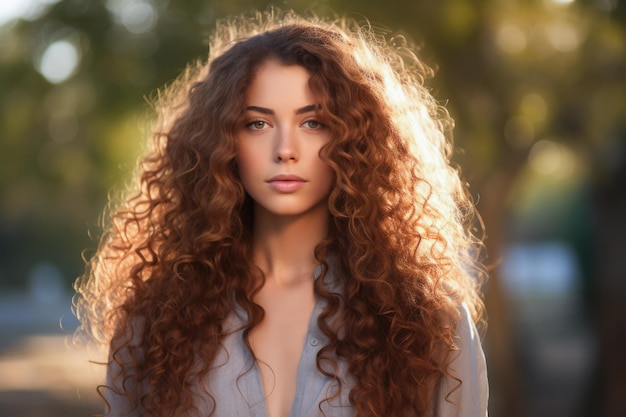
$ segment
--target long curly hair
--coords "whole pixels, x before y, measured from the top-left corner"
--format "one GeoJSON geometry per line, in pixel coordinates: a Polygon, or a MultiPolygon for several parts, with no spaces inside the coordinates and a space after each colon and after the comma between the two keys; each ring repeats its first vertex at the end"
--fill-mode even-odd
{"type": "Polygon", "coordinates": [[[478,217],[457,169],[451,164],[453,120],[423,84],[433,71],[418,59],[404,36],[388,36],[345,18],[329,22],[275,10],[220,22],[211,39],[209,59],[189,66],[179,79],[158,93],[154,108],[158,116],[150,144],[129,190],[110,212],[99,248],[88,262],[85,274],[76,281],[76,310],[84,333],[110,348],[109,360],[120,363],[120,351],[129,351],[135,365],[118,375],[125,394],[151,416],[181,416],[193,409],[193,394],[189,383],[199,377],[211,377],[210,368],[225,334],[224,323],[236,302],[248,315],[244,336],[263,319],[263,310],[252,299],[259,286],[251,259],[252,202],[239,179],[236,158],[236,135],[245,114],[245,94],[258,68],[270,58],[284,65],[299,65],[310,71],[310,87],[321,99],[321,114],[333,135],[320,154],[336,174],[328,202],[330,221],[328,237],[316,247],[315,255],[326,275],[331,264],[343,290],[338,294],[324,287],[322,278],[315,281],[315,294],[328,302],[317,323],[330,341],[318,354],[318,371],[338,380],[320,361],[344,359],[355,382],[348,395],[358,417],[426,415],[437,383],[445,376],[455,348],[454,337],[461,303],[466,305],[477,322],[484,313],[479,291],[484,271],[477,257],[482,250],[478,217]],[[132,390],[130,380],[138,381],[146,389],[132,390]]]}

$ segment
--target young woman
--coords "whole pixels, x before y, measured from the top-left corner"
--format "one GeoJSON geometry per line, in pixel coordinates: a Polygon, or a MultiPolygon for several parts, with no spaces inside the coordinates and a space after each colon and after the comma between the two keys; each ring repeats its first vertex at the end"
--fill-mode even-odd
{"type": "Polygon", "coordinates": [[[135,187],[113,214],[109,228],[84,277],[77,284],[77,309],[85,330],[110,347],[107,381],[103,394],[111,416],[257,416],[280,417],[333,416],[485,416],[487,387],[484,358],[474,323],[482,317],[482,304],[477,290],[482,269],[474,257],[481,244],[471,232],[475,212],[457,171],[449,165],[450,145],[445,138],[453,122],[422,85],[428,71],[400,39],[388,40],[348,21],[325,23],[274,12],[248,19],[240,18],[221,24],[213,37],[209,62],[191,68],[159,97],[157,108],[160,117],[151,146],[141,163],[135,187]]]}

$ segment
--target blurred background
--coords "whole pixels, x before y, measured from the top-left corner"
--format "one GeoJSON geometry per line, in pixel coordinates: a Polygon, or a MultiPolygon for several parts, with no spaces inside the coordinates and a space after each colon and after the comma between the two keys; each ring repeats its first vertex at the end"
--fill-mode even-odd
{"type": "MultiPolygon", "coordinates": [[[[324,16],[332,11],[359,19],[368,18],[375,27],[406,33],[416,42],[421,57],[438,72],[428,84],[457,121],[455,143],[461,150],[455,155],[486,223],[491,278],[485,289],[490,323],[485,342],[491,385],[490,416],[495,417],[626,416],[626,298],[626,25],[626,3],[614,0],[317,0],[273,2],[300,12],[310,9],[324,16]]],[[[89,353],[66,345],[76,324],[70,308],[73,280],[83,272],[81,253],[92,253],[97,244],[99,217],[111,190],[121,186],[135,162],[143,140],[142,129],[148,109],[145,98],[176,77],[188,62],[206,55],[208,35],[219,18],[265,7],[271,2],[248,0],[187,0],[1,0],[0,5],[0,416],[88,416],[102,409],[94,388],[102,379],[102,368],[88,363],[89,353]]]]}

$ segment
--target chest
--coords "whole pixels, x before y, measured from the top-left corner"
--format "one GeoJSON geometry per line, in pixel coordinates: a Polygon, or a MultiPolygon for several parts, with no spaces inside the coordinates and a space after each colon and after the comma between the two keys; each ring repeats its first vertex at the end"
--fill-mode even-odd
{"type": "Polygon", "coordinates": [[[265,312],[265,316],[262,322],[254,328],[250,336],[250,344],[256,360],[256,367],[260,375],[267,409],[268,417],[289,417],[296,396],[299,367],[304,355],[303,351],[309,331],[312,312],[316,303],[312,295],[301,297],[271,297],[263,300],[262,306],[265,312]]]}
{"type": "MultiPolygon", "coordinates": [[[[304,334],[299,344],[300,348],[296,356],[300,359],[283,361],[287,366],[279,364],[281,360],[270,358],[267,365],[260,363],[259,354],[263,354],[263,342],[255,351],[256,361],[244,342],[241,326],[246,321],[245,313],[233,314],[229,321],[229,328],[233,330],[223,342],[222,349],[214,361],[212,369],[202,385],[204,388],[197,393],[198,407],[201,411],[215,409],[214,416],[242,415],[260,417],[274,416],[278,413],[295,417],[319,417],[321,409],[327,417],[353,417],[354,413],[348,399],[352,381],[347,376],[347,365],[342,361],[337,361],[338,371],[342,381],[340,395],[334,396],[340,390],[336,380],[328,377],[319,372],[316,359],[319,349],[328,342],[317,325],[317,319],[324,306],[318,301],[309,317],[309,325],[304,327],[304,334]],[[268,386],[274,391],[268,396],[265,391],[268,386]],[[210,392],[214,400],[209,399],[203,392],[210,392]],[[279,366],[282,370],[280,375],[275,375],[279,366]],[[283,383],[282,388],[273,384],[283,383]],[[270,382],[264,384],[263,378],[270,382]],[[284,371],[287,367],[292,371],[284,371]]],[[[283,353],[289,344],[282,344],[277,341],[273,346],[283,353]]],[[[265,337],[258,339],[269,340],[265,337]]]]}

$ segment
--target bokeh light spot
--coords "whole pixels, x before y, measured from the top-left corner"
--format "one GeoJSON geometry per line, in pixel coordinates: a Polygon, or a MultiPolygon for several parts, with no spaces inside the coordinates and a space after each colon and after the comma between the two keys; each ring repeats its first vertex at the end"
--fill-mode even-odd
{"type": "Polygon", "coordinates": [[[0,3],[0,27],[12,21],[17,19],[34,20],[46,13],[49,7],[59,2],[61,0],[2,0],[0,3]]]}
{"type": "Polygon", "coordinates": [[[525,33],[518,27],[513,25],[503,25],[499,30],[496,36],[498,46],[505,52],[511,54],[516,54],[521,52],[527,47],[527,41],[525,33]]]}
{"type": "Polygon", "coordinates": [[[129,32],[139,34],[150,32],[156,25],[158,18],[158,14],[153,4],[147,0],[109,0],[106,5],[107,8],[111,13],[116,21],[126,28],[129,32]]]}
{"type": "Polygon", "coordinates": [[[558,144],[548,140],[541,140],[534,144],[529,153],[529,164],[538,174],[550,174],[558,170],[562,160],[561,150],[558,144]]]}
{"type": "Polygon", "coordinates": [[[564,179],[570,177],[575,173],[578,159],[571,148],[563,143],[559,143],[553,140],[544,139],[537,142],[533,145],[529,153],[528,160],[530,166],[538,175],[551,176],[557,179],[564,179]]]}
{"type": "Polygon", "coordinates": [[[551,46],[556,50],[560,52],[570,52],[576,50],[580,44],[581,38],[575,27],[570,24],[563,22],[557,22],[552,24],[546,28],[546,36],[551,46]]]}
{"type": "Polygon", "coordinates": [[[75,73],[80,61],[80,53],[76,46],[68,40],[59,40],[49,45],[42,55],[37,70],[50,82],[56,84],[65,81],[75,73]]]}
{"type": "Polygon", "coordinates": [[[521,100],[520,105],[520,111],[522,116],[531,122],[536,123],[544,121],[547,117],[548,113],[548,105],[542,95],[535,92],[526,94],[521,100]]]}

